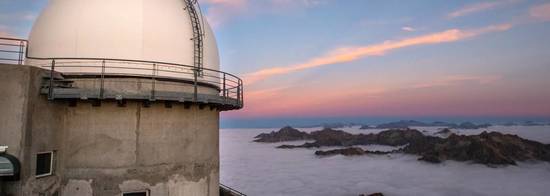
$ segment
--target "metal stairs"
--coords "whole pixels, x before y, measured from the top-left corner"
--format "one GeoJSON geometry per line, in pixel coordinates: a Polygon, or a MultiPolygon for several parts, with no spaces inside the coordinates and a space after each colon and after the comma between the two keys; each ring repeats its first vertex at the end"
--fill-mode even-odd
{"type": "Polygon", "coordinates": [[[204,31],[201,19],[202,15],[200,12],[200,8],[198,8],[198,4],[197,0],[184,0],[186,5],[185,10],[187,10],[189,14],[191,21],[193,32],[193,38],[192,38],[194,46],[194,66],[198,71],[198,75],[202,75],[203,62],[204,50],[204,31]]]}

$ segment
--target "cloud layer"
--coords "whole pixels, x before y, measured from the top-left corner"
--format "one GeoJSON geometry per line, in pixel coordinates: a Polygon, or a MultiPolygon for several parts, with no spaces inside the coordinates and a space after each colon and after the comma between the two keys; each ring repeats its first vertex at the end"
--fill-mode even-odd
{"type": "Polygon", "coordinates": [[[482,2],[469,5],[468,5],[450,13],[448,15],[449,18],[455,18],[465,16],[471,14],[478,13],[487,10],[493,9],[498,7],[515,3],[519,1],[520,0],[502,0],[500,1],[482,2]]]}

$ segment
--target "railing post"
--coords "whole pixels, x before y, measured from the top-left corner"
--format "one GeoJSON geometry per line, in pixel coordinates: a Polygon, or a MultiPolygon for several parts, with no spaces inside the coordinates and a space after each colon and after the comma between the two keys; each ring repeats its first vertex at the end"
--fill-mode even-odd
{"type": "Polygon", "coordinates": [[[155,92],[156,82],[157,66],[156,64],[153,64],[152,82],[151,96],[150,99],[152,101],[156,100],[155,99],[155,92]]]}
{"type": "Polygon", "coordinates": [[[226,75],[224,71],[223,76],[223,90],[222,90],[224,101],[225,102],[227,97],[225,96],[227,95],[226,92],[226,75]]]}
{"type": "Polygon", "coordinates": [[[54,100],[54,94],[53,83],[54,77],[55,63],[55,59],[52,59],[51,65],[50,76],[48,96],[49,101],[50,100],[54,100]]]}
{"type": "Polygon", "coordinates": [[[240,84],[241,88],[240,86],[241,90],[241,94],[240,101],[241,107],[244,106],[244,84],[242,80],[240,79],[239,79],[241,86],[240,84]]]}
{"type": "Polygon", "coordinates": [[[23,52],[24,50],[23,51],[24,44],[23,46],[23,41],[19,41],[19,52],[18,65],[22,65],[23,63],[23,52]]]}
{"type": "Polygon", "coordinates": [[[241,82],[242,81],[238,80],[237,93],[237,102],[240,103],[241,103],[241,92],[242,94],[241,89],[241,82]]]}
{"type": "Polygon", "coordinates": [[[100,90],[99,99],[103,99],[104,97],[104,86],[105,70],[105,60],[102,60],[102,69],[101,73],[100,90]]]}
{"type": "Polygon", "coordinates": [[[197,78],[198,76],[198,70],[197,68],[193,68],[194,74],[194,102],[196,103],[198,100],[198,86],[197,88],[198,84],[197,78]]]}

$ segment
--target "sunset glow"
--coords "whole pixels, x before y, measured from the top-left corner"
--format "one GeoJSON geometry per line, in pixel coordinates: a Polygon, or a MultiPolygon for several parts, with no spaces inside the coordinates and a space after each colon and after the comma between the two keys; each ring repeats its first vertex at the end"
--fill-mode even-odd
{"type": "MultiPolygon", "coordinates": [[[[245,108],[239,111],[224,113],[223,119],[238,119],[294,117],[308,118],[320,117],[435,116],[490,117],[537,117],[550,118],[550,37],[550,2],[539,0],[458,1],[392,1],[276,0],[202,0],[203,13],[213,27],[220,47],[222,69],[243,77],[245,85],[245,108]]],[[[0,36],[26,37],[36,16],[45,4],[45,0],[26,0],[19,3],[1,0],[0,36]]]]}

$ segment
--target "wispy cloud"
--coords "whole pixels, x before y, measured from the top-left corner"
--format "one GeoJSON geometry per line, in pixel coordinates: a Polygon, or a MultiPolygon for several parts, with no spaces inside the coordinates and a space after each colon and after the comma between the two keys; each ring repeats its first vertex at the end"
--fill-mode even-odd
{"type": "Polygon", "coordinates": [[[478,13],[484,11],[511,4],[519,2],[519,0],[501,0],[499,1],[494,1],[477,3],[468,5],[450,13],[448,15],[449,18],[455,18],[465,16],[471,14],[478,13]]]}
{"type": "Polygon", "coordinates": [[[355,47],[339,48],[332,51],[325,55],[313,58],[301,63],[294,64],[289,66],[282,66],[264,69],[251,73],[245,75],[245,81],[248,85],[261,80],[276,75],[286,74],[302,70],[333,64],[344,63],[354,61],[367,56],[376,56],[383,55],[394,50],[413,46],[434,44],[458,41],[491,32],[504,31],[509,29],[513,26],[509,24],[502,24],[476,29],[464,30],[456,29],[452,29],[441,32],[403,39],[401,40],[392,40],[377,44],[360,47],[355,47]]]}
{"type": "Polygon", "coordinates": [[[0,37],[16,37],[14,36],[13,36],[8,27],[3,25],[0,25],[0,37]]]}
{"type": "Polygon", "coordinates": [[[411,32],[416,31],[416,29],[412,27],[408,26],[405,26],[401,28],[403,31],[411,32]]]}
{"type": "Polygon", "coordinates": [[[273,13],[277,13],[291,9],[298,8],[308,8],[324,4],[331,0],[199,0],[204,5],[206,5],[207,11],[206,15],[210,24],[215,27],[218,27],[229,22],[229,21],[239,17],[246,16],[248,17],[260,14],[273,13]]]}
{"type": "Polygon", "coordinates": [[[248,0],[201,0],[201,3],[207,4],[208,8],[207,17],[209,22],[212,26],[216,27],[222,24],[228,20],[228,19],[233,17],[245,11],[248,5],[248,0]]]}
{"type": "Polygon", "coordinates": [[[538,5],[531,8],[529,12],[530,16],[535,19],[545,21],[550,21],[550,3],[546,3],[544,4],[538,5]]]}

